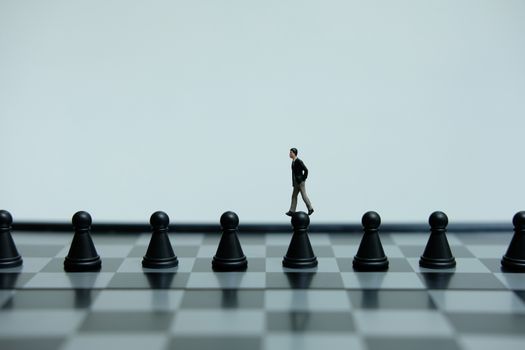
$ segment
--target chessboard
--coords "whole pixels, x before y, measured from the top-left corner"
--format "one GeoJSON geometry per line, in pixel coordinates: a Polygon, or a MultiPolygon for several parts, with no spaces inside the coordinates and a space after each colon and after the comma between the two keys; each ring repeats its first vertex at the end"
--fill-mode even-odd
{"type": "Polygon", "coordinates": [[[243,272],[213,272],[211,265],[221,233],[168,233],[179,262],[178,267],[166,269],[144,269],[141,263],[152,234],[92,233],[92,239],[103,262],[100,272],[65,273],[63,264],[73,235],[59,232],[13,232],[13,238],[23,259],[23,266],[0,270],[0,349],[149,349],[299,349],[303,350],[316,349],[468,349],[521,348],[525,342],[525,273],[502,273],[500,261],[512,237],[512,232],[491,232],[448,233],[448,240],[457,263],[454,269],[432,270],[421,268],[418,263],[428,239],[428,232],[412,233],[380,233],[381,242],[390,263],[386,272],[355,272],[351,266],[363,234],[351,233],[310,233],[309,237],[318,262],[317,268],[300,270],[283,268],[282,260],[291,238],[291,232],[259,234],[240,231],[238,236],[248,260],[248,269],[243,272]]]}

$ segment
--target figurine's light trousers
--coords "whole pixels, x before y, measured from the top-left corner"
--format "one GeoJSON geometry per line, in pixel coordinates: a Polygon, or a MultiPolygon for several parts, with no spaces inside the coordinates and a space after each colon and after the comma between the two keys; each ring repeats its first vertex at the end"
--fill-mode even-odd
{"type": "Polygon", "coordinates": [[[304,180],[303,182],[302,182],[298,185],[293,186],[293,189],[292,198],[290,210],[291,212],[295,212],[297,207],[297,202],[299,191],[301,194],[302,198],[306,205],[308,209],[308,210],[312,209],[312,206],[310,201],[306,193],[305,184],[304,180]]]}

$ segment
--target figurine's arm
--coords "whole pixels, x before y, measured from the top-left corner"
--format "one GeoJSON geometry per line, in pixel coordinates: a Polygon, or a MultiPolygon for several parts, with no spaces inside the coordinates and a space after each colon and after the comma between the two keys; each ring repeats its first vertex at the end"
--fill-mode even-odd
{"type": "Polygon", "coordinates": [[[304,181],[305,181],[308,176],[308,169],[302,160],[299,159],[299,163],[300,175],[301,173],[299,180],[298,178],[299,182],[300,183],[304,181]]]}
{"type": "Polygon", "coordinates": [[[304,163],[304,162],[301,161],[302,173],[303,173],[302,177],[302,181],[305,181],[307,179],[308,175],[308,170],[304,163]]]}

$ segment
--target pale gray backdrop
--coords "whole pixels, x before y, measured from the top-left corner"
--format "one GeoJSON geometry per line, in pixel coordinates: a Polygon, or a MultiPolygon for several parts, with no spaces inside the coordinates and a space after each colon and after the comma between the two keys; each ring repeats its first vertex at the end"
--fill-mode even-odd
{"type": "Polygon", "coordinates": [[[424,222],[432,210],[442,209],[455,221],[507,221],[524,205],[525,57],[525,1],[517,0],[302,0],[72,1],[0,0],[0,208],[9,209],[18,220],[68,220],[77,209],[89,210],[97,221],[145,222],[153,210],[167,210],[173,221],[215,222],[224,210],[235,210],[244,222],[284,222],[292,190],[288,149],[295,146],[311,172],[306,186],[316,211],[312,219],[316,222],[358,221],[364,211],[374,209],[388,222],[424,222]]]}

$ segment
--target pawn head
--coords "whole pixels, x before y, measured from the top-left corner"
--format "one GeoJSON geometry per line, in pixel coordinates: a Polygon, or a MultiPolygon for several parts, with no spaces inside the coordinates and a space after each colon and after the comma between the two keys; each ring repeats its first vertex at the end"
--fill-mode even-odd
{"type": "Polygon", "coordinates": [[[235,229],[238,227],[239,223],[239,218],[237,214],[235,212],[231,211],[226,211],[221,215],[220,220],[220,224],[223,229],[235,229]]]}
{"type": "Polygon", "coordinates": [[[362,224],[364,228],[371,229],[378,229],[381,223],[381,219],[378,213],[374,211],[367,211],[362,217],[362,224]]]}
{"type": "Polygon", "coordinates": [[[151,215],[150,220],[150,225],[155,228],[164,228],[168,227],[169,223],[170,222],[169,217],[165,212],[161,211],[156,211],[151,215]]]}
{"type": "Polygon", "coordinates": [[[82,229],[88,228],[92,225],[92,220],[91,216],[88,212],[84,211],[78,211],[73,215],[72,219],[72,223],[75,228],[82,229]]]}
{"type": "Polygon", "coordinates": [[[435,211],[430,215],[429,220],[429,224],[431,228],[436,229],[444,229],[447,227],[448,223],[448,219],[447,215],[443,212],[439,211],[435,211]]]}
{"type": "Polygon", "coordinates": [[[308,215],[304,212],[300,211],[299,212],[295,212],[292,216],[291,223],[294,228],[303,229],[303,228],[307,228],[310,223],[310,219],[308,215]]]}
{"type": "Polygon", "coordinates": [[[525,228],[525,211],[520,211],[515,214],[513,218],[513,224],[515,228],[520,229],[525,228]]]}
{"type": "Polygon", "coordinates": [[[10,227],[13,221],[11,214],[8,211],[4,210],[0,210],[0,227],[2,228],[6,228],[10,227]]]}

